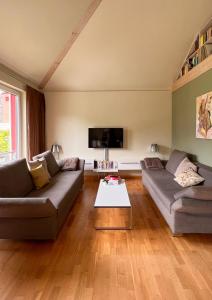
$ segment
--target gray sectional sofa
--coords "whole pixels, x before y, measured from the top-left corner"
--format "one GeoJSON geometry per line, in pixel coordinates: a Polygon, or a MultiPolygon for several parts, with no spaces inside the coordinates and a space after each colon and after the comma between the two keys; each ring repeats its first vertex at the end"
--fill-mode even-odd
{"type": "Polygon", "coordinates": [[[155,203],[168,224],[173,234],[176,235],[186,233],[212,233],[212,167],[207,166],[199,163],[195,163],[198,167],[198,172],[205,180],[200,186],[188,188],[182,188],[178,183],[174,181],[174,175],[165,168],[166,162],[164,162],[164,169],[147,169],[143,161],[141,162],[142,168],[142,181],[144,186],[146,187],[155,203]]]}
{"type": "Polygon", "coordinates": [[[76,171],[68,171],[62,172],[57,165],[48,165],[49,152],[46,152],[47,161],[47,165],[50,175],[54,174],[51,179],[49,184],[39,190],[34,190],[33,182],[27,164],[26,159],[21,159],[0,167],[0,239],[55,239],[65,220],[77,196],[83,185],[84,175],[84,160],[79,160],[79,165],[76,171]]]}

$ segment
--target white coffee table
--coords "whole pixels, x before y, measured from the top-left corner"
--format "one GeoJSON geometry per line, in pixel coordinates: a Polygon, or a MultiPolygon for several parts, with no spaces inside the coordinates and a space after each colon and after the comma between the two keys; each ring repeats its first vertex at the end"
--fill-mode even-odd
{"type": "Polygon", "coordinates": [[[124,179],[121,184],[117,185],[109,185],[102,181],[101,179],[100,182],[95,202],[94,206],[96,215],[95,216],[95,229],[132,229],[132,208],[124,179]]]}

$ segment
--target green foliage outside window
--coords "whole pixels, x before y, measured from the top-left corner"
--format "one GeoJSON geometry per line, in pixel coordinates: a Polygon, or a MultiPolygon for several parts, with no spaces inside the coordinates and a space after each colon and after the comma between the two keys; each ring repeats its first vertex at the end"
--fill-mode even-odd
{"type": "Polygon", "coordinates": [[[4,131],[0,131],[0,153],[10,152],[9,151],[9,130],[2,130],[4,131]]]}

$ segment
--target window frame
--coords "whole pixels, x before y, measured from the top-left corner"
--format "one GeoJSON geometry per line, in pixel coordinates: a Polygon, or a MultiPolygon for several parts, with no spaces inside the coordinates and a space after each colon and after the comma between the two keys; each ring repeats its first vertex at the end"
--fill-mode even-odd
{"type": "Polygon", "coordinates": [[[12,94],[17,96],[17,109],[16,113],[17,119],[17,155],[16,159],[20,159],[22,155],[22,150],[23,150],[21,145],[22,137],[23,124],[22,123],[22,93],[17,89],[7,86],[0,82],[0,89],[4,91],[12,94]]]}

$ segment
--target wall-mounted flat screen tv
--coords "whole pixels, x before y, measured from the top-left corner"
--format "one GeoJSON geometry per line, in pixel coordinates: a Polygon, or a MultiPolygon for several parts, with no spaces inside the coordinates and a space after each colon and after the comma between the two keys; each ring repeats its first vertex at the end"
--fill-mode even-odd
{"type": "Polygon", "coordinates": [[[123,128],[89,128],[88,131],[88,144],[89,148],[123,148],[123,128]]]}

